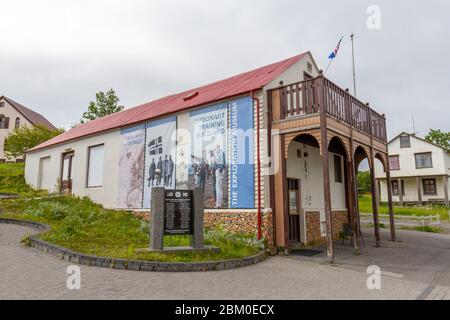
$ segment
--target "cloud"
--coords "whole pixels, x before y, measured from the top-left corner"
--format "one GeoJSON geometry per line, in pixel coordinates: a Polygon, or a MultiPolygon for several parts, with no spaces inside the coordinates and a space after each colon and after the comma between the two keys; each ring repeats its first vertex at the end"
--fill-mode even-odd
{"type": "Polygon", "coordinates": [[[412,131],[412,115],[416,121],[416,126],[422,135],[430,128],[450,129],[447,113],[450,98],[448,70],[450,63],[446,55],[450,48],[449,37],[450,23],[446,16],[450,6],[446,1],[415,3],[404,1],[319,1],[311,2],[279,0],[242,1],[228,0],[224,2],[196,0],[188,1],[128,1],[106,0],[69,2],[52,0],[32,1],[1,1],[2,17],[0,25],[2,31],[2,47],[0,51],[0,92],[40,112],[58,126],[68,126],[78,120],[97,91],[115,87],[123,104],[130,107],[182,90],[207,83],[297,54],[302,51],[311,50],[320,66],[325,69],[328,55],[343,34],[344,40],[338,57],[333,63],[327,76],[342,87],[352,88],[350,33],[355,33],[358,97],[388,116],[388,130],[391,137],[401,131],[412,131]],[[367,6],[377,4],[381,10],[381,30],[367,30],[367,6]]]}

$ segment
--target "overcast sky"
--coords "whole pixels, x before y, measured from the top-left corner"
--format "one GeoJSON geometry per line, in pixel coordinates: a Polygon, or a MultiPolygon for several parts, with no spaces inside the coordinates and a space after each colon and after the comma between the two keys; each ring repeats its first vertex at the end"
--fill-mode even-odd
{"type": "Polygon", "coordinates": [[[446,0],[410,1],[353,0],[349,1],[248,0],[204,1],[139,1],[92,0],[68,1],[55,0],[25,1],[21,0],[9,1],[0,0],[2,15],[0,22],[0,93],[9,97],[41,113],[57,126],[68,126],[78,121],[97,91],[115,88],[125,107],[132,107],[166,95],[224,78],[310,50],[321,68],[325,69],[328,56],[343,34],[344,40],[339,54],[326,75],[343,88],[352,87],[351,52],[350,33],[355,33],[358,98],[371,103],[374,108],[388,117],[388,133],[391,138],[401,131],[412,131],[412,117],[414,115],[418,134],[424,136],[430,127],[450,131],[450,2],[446,0]],[[381,10],[381,30],[370,30],[367,26],[367,7],[377,5],[381,10]]]}

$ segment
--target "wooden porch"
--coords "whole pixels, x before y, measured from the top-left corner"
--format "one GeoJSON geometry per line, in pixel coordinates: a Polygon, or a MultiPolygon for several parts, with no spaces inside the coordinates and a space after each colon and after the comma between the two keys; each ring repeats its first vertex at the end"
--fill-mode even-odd
{"type": "MultiPolygon", "coordinates": [[[[377,186],[375,178],[374,162],[378,159],[382,163],[386,173],[386,179],[390,180],[385,116],[378,113],[369,106],[352,96],[348,90],[343,90],[320,74],[317,78],[310,79],[300,82],[286,85],[281,82],[279,87],[268,91],[269,129],[272,140],[278,137],[280,148],[272,152],[279,152],[280,168],[271,178],[271,206],[274,210],[276,243],[279,247],[283,247],[288,251],[290,246],[289,233],[289,212],[287,194],[286,162],[288,157],[288,150],[292,141],[302,139],[307,143],[312,140],[318,145],[322,159],[324,204],[325,208],[327,251],[330,261],[334,260],[333,241],[333,229],[328,151],[340,150],[345,160],[345,179],[346,201],[350,223],[353,231],[354,252],[359,253],[361,248],[359,211],[358,204],[356,175],[361,161],[367,157],[371,173],[375,235],[378,245],[380,244],[378,214],[377,186]],[[275,194],[274,190],[284,190],[275,194]]],[[[391,190],[388,190],[389,200],[391,232],[391,238],[395,242],[395,233],[391,190]]]]}

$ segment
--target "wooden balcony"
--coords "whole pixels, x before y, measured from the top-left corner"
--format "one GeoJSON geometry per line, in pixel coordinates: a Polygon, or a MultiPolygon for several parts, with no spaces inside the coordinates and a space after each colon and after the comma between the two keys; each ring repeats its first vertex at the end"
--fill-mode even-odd
{"type": "Polygon", "coordinates": [[[272,115],[271,117],[274,122],[280,122],[309,117],[316,115],[318,120],[321,112],[325,112],[327,117],[333,118],[340,123],[344,124],[378,140],[383,143],[387,143],[386,126],[386,121],[385,116],[378,113],[364,103],[354,97],[346,90],[342,89],[326,78],[319,76],[319,77],[287,85],[280,85],[279,88],[273,89],[268,92],[269,100],[269,109],[272,115]]]}

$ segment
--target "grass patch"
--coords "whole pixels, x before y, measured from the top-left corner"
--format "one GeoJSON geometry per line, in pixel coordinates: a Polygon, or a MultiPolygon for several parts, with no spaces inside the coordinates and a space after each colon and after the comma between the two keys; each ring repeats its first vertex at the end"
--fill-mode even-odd
{"type": "Polygon", "coordinates": [[[441,233],[442,231],[441,229],[436,227],[430,226],[425,226],[409,227],[405,227],[407,226],[403,227],[400,229],[407,230],[418,231],[422,232],[435,233],[441,233]]]}
{"type": "MultiPolygon", "coordinates": [[[[80,198],[69,196],[42,199],[24,199],[4,200],[0,203],[4,213],[0,216],[5,217],[35,221],[45,223],[51,226],[52,230],[39,236],[44,240],[82,253],[108,257],[168,262],[205,261],[246,257],[256,254],[264,248],[264,244],[251,236],[231,234],[220,229],[210,230],[205,230],[205,244],[217,246],[222,250],[218,253],[209,252],[193,253],[173,253],[169,254],[144,252],[137,253],[136,249],[149,247],[149,224],[126,211],[108,210],[86,198],[80,198]]],[[[164,238],[164,245],[169,246],[189,246],[189,236],[170,236],[164,238]]]]}
{"type": "Polygon", "coordinates": [[[15,176],[23,176],[24,170],[24,163],[0,163],[0,176],[5,177],[10,176],[8,177],[15,176]]]}
{"type": "MultiPolygon", "coordinates": [[[[449,212],[450,208],[446,208],[445,206],[433,206],[429,206],[415,207],[411,206],[407,206],[403,207],[399,206],[394,206],[394,211],[395,215],[416,216],[420,216],[439,215],[441,220],[449,220],[449,212]]],[[[359,202],[359,206],[360,212],[367,213],[373,213],[372,203],[372,199],[370,195],[359,195],[358,198],[359,202]]],[[[388,206],[382,203],[379,208],[379,214],[389,214],[388,206]]]]}
{"type": "Polygon", "coordinates": [[[2,163],[0,166],[0,193],[8,193],[31,197],[44,195],[47,193],[44,191],[39,191],[33,190],[30,186],[26,184],[24,177],[24,163],[2,163]]]}

